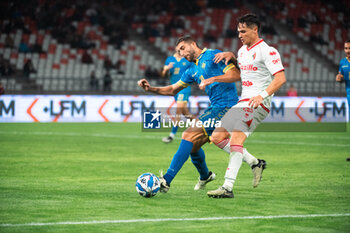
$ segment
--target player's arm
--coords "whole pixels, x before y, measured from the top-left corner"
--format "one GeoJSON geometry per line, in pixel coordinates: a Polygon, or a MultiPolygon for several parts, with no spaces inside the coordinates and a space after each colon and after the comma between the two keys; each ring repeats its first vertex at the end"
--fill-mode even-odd
{"type": "Polygon", "coordinates": [[[237,61],[236,57],[233,52],[223,52],[215,54],[214,61],[217,65],[220,61],[225,60],[225,65],[227,65],[230,61],[234,63],[235,65],[237,62],[237,61]]]}
{"type": "Polygon", "coordinates": [[[205,90],[205,87],[215,82],[219,82],[230,83],[238,81],[242,80],[241,79],[239,70],[235,67],[234,67],[230,69],[224,74],[219,76],[215,76],[208,79],[202,80],[202,81],[199,86],[199,87],[201,90],[205,90]]]}
{"type": "Polygon", "coordinates": [[[344,81],[344,77],[341,73],[340,70],[339,72],[336,76],[336,80],[337,82],[341,82],[344,81]]]}
{"type": "Polygon", "coordinates": [[[167,65],[164,66],[162,71],[161,74],[162,77],[165,77],[166,73],[172,68],[174,63],[169,63],[171,64],[167,65]]]}
{"type": "Polygon", "coordinates": [[[264,98],[265,98],[273,94],[281,87],[286,83],[286,79],[284,71],[280,71],[274,75],[274,78],[268,87],[262,92],[258,95],[254,97],[251,98],[248,103],[249,106],[256,108],[263,102],[264,98]]]}
{"type": "Polygon", "coordinates": [[[146,91],[149,92],[151,92],[162,95],[175,95],[180,91],[186,87],[181,86],[180,84],[176,83],[175,84],[162,87],[152,87],[146,79],[143,79],[138,81],[138,85],[146,91]]]}

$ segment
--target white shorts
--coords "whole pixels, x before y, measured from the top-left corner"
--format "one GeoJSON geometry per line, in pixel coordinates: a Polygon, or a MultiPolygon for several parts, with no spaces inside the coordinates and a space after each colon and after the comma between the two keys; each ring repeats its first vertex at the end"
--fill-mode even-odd
{"type": "Polygon", "coordinates": [[[235,130],[241,131],[245,133],[247,137],[251,134],[262,121],[267,117],[269,113],[269,109],[265,107],[262,103],[258,108],[255,109],[248,106],[248,101],[243,100],[239,102],[230,109],[224,116],[221,120],[221,127],[225,128],[230,134],[235,130]]]}

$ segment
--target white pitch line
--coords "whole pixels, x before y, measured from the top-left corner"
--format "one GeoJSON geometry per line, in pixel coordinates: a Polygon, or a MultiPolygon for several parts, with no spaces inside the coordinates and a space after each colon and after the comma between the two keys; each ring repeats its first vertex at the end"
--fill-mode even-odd
{"type": "MultiPolygon", "coordinates": [[[[34,135],[43,135],[48,136],[52,135],[61,136],[71,136],[88,137],[86,136],[95,137],[118,138],[122,138],[143,139],[158,139],[162,137],[160,136],[142,135],[117,135],[98,133],[91,133],[65,132],[37,132],[33,131],[31,132],[11,131],[5,132],[7,131],[0,131],[0,134],[11,134],[34,135]]],[[[274,144],[297,145],[319,146],[342,147],[350,147],[350,144],[323,143],[305,142],[291,142],[287,140],[282,141],[270,140],[266,140],[252,139],[247,141],[248,143],[267,144],[274,144]]],[[[178,140],[181,138],[176,138],[174,139],[178,140]]]]}
{"type": "Polygon", "coordinates": [[[63,225],[76,225],[99,224],[122,223],[130,223],[153,222],[163,222],[167,221],[171,222],[178,221],[203,221],[226,220],[240,220],[263,219],[273,219],[296,218],[304,218],[327,217],[346,217],[350,216],[350,213],[340,213],[336,214],[320,214],[298,215],[284,215],[262,216],[247,216],[219,217],[197,218],[171,218],[149,219],[141,219],[119,220],[109,220],[91,221],[69,222],[59,222],[37,223],[11,224],[0,224],[0,227],[11,227],[32,226],[40,226],[63,225]]]}

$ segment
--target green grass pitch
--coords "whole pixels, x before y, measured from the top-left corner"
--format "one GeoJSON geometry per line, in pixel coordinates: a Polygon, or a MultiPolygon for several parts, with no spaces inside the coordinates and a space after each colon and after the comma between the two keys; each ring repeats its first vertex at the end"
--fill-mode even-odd
{"type": "Polygon", "coordinates": [[[189,159],[172,183],[168,194],[159,193],[155,197],[147,199],[138,195],[135,189],[136,177],[145,172],[158,173],[160,169],[166,171],[179,144],[179,139],[168,145],[161,142],[161,138],[168,133],[141,132],[140,123],[82,123],[12,124],[2,123],[0,127],[0,232],[176,232],[337,232],[350,232],[350,162],[345,161],[350,155],[350,141],[349,124],[347,132],[329,133],[301,133],[255,132],[246,142],[247,149],[256,157],[265,159],[269,163],[258,188],[252,188],[252,173],[248,165],[243,164],[234,188],[235,199],[209,199],[205,191],[218,188],[223,182],[229,156],[212,145],[208,144],[203,147],[206,153],[208,168],[217,173],[217,180],[208,184],[206,190],[194,191],[193,188],[198,178],[197,172],[189,159]],[[340,215],[336,216],[311,217],[311,214],[340,215]],[[269,218],[249,218],[249,216],[278,216],[269,218]],[[304,215],[299,217],[287,217],[290,215],[304,215]],[[34,225],[38,223],[47,223],[44,225],[34,225]],[[235,219],[231,217],[243,217],[235,219]]]}

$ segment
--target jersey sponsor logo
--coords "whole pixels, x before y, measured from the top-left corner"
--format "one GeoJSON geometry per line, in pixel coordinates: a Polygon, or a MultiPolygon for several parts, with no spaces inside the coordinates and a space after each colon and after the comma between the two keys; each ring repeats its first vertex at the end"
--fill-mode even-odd
{"type": "Polygon", "coordinates": [[[254,84],[250,81],[242,81],[242,86],[244,86],[249,87],[253,85],[254,84]]]}
{"type": "Polygon", "coordinates": [[[242,66],[239,62],[239,66],[241,70],[248,71],[257,71],[258,69],[258,68],[253,66],[253,64],[245,65],[242,66]]]}
{"type": "Polygon", "coordinates": [[[272,57],[273,56],[277,54],[275,51],[273,51],[269,53],[272,57]]]}
{"type": "Polygon", "coordinates": [[[276,64],[280,62],[280,58],[278,58],[271,61],[273,62],[271,63],[276,64]]]}

